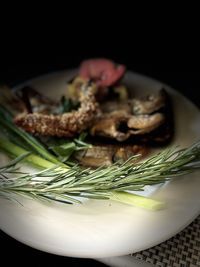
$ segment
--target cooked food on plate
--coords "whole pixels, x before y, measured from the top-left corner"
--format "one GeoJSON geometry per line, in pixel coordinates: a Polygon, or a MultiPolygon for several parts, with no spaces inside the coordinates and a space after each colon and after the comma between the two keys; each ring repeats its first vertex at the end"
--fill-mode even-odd
{"type": "Polygon", "coordinates": [[[5,86],[0,88],[0,124],[2,131],[0,141],[0,148],[14,159],[7,165],[0,168],[0,195],[9,198],[14,194],[18,194],[41,199],[47,199],[70,203],[81,202],[75,197],[105,199],[111,199],[122,202],[142,206],[147,208],[156,209],[162,206],[161,202],[139,196],[126,191],[133,191],[144,190],[145,186],[163,183],[171,177],[186,173],[197,168],[200,151],[198,143],[188,149],[179,151],[167,150],[153,157],[145,159],[154,146],[158,146],[163,148],[172,140],[174,132],[174,120],[172,102],[169,93],[163,88],[153,94],[147,91],[145,95],[139,96],[134,93],[134,88],[129,88],[123,78],[126,73],[126,67],[107,59],[90,59],[82,62],[76,76],[66,84],[66,88],[58,101],[40,93],[37,88],[25,87],[14,91],[5,86]],[[27,162],[44,169],[36,174],[29,174],[18,171],[17,165],[23,162],[27,162]],[[8,178],[14,174],[19,177],[15,179],[8,178]],[[42,177],[50,177],[48,181],[44,181],[42,177]]]}
{"type": "MultiPolygon", "coordinates": [[[[66,91],[59,102],[55,102],[40,94],[33,88],[23,88],[17,92],[21,106],[26,107],[14,117],[14,121],[16,125],[35,135],[71,138],[76,136],[84,131],[88,133],[88,140],[93,144],[94,148],[88,148],[88,152],[75,154],[75,158],[79,160],[81,164],[95,166],[103,164],[113,164],[116,151],[126,151],[129,156],[139,153],[145,156],[151,144],[165,144],[173,137],[173,118],[170,98],[166,91],[162,89],[156,94],[147,94],[142,97],[135,97],[131,98],[129,88],[127,88],[122,79],[125,74],[125,66],[116,64],[110,60],[104,59],[85,60],[80,66],[78,74],[66,87],[66,91]],[[95,155],[95,151],[99,151],[101,146],[104,153],[108,154],[100,159],[98,155],[95,155]],[[90,161],[93,156],[94,160],[90,161]]],[[[121,159],[128,160],[124,153],[121,159]]]]}

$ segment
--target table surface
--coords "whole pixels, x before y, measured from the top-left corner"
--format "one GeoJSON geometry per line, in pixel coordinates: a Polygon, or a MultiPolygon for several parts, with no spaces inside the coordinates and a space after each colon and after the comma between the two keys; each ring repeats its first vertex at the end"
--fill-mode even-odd
{"type": "MultiPolygon", "coordinates": [[[[1,256],[2,260],[5,259],[8,265],[14,263],[21,263],[24,259],[24,255],[30,259],[32,264],[36,266],[40,266],[44,263],[48,262],[54,266],[54,262],[58,267],[64,264],[67,266],[105,266],[104,264],[94,261],[95,260],[83,259],[69,258],[53,255],[36,250],[24,245],[13,239],[8,236],[2,232],[0,232],[0,239],[2,246],[1,252],[1,256]],[[8,251],[10,252],[14,252],[15,256],[14,258],[6,256],[8,251]]],[[[151,77],[159,80],[169,85],[183,94],[199,107],[200,107],[200,96],[199,71],[191,71],[177,70],[172,71],[168,69],[163,70],[154,66],[154,68],[150,65],[143,65],[138,66],[132,65],[127,63],[129,69],[151,77]]],[[[26,80],[48,72],[63,69],[74,67],[74,64],[53,64],[49,65],[45,64],[14,64],[9,66],[8,66],[1,72],[0,77],[0,83],[6,83],[13,86],[26,80]]],[[[144,253],[143,258],[144,260],[144,253]]]]}

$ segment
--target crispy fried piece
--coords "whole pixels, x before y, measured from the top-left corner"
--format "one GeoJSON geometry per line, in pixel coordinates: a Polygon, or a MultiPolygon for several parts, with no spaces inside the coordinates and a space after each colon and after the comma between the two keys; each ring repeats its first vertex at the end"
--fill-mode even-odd
{"type": "Polygon", "coordinates": [[[17,125],[25,130],[34,134],[39,134],[49,136],[67,137],[71,137],[87,129],[92,123],[94,118],[98,112],[98,104],[95,99],[94,95],[96,90],[96,86],[94,84],[90,84],[86,83],[81,86],[79,99],[81,104],[79,110],[71,112],[60,115],[46,115],[38,113],[29,114],[23,113],[16,116],[14,120],[17,125]]]}

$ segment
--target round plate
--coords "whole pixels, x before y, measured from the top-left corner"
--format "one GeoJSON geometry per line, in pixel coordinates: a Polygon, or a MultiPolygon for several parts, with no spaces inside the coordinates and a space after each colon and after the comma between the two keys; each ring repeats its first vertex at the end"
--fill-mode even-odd
{"type": "MultiPolygon", "coordinates": [[[[151,193],[151,197],[164,201],[168,204],[165,209],[158,211],[149,211],[142,209],[111,201],[93,200],[86,201],[81,205],[69,205],[53,203],[46,203],[25,199],[21,199],[21,205],[2,199],[0,201],[0,226],[3,231],[18,240],[34,248],[55,254],[76,257],[81,257],[96,258],[125,255],[152,247],[171,237],[180,231],[190,223],[200,213],[200,180],[196,172],[184,177],[178,178],[158,188],[151,193]]],[[[169,92],[172,97],[175,115],[175,120],[176,134],[172,145],[176,144],[182,147],[190,145],[198,139],[200,135],[200,114],[197,108],[193,104],[180,94],[159,82],[135,73],[127,72],[124,81],[135,95],[142,94],[146,94],[157,91],[163,87],[169,92]]],[[[62,71],[62,72],[50,74],[27,82],[26,85],[30,85],[48,95],[54,97],[59,97],[66,88],[66,82],[74,76],[74,71],[62,71]]]]}

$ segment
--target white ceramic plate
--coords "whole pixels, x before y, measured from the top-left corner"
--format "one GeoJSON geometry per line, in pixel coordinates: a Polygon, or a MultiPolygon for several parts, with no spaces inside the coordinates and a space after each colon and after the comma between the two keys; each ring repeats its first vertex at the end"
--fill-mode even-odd
{"type": "MultiPolygon", "coordinates": [[[[82,257],[95,258],[117,256],[124,255],[146,249],[162,242],[176,234],[189,224],[200,212],[200,183],[199,174],[195,173],[173,181],[164,186],[160,187],[156,190],[150,192],[153,198],[161,200],[167,203],[166,209],[154,212],[110,201],[100,201],[90,200],[81,205],[68,206],[63,204],[48,204],[25,199],[21,199],[23,206],[1,199],[0,202],[0,226],[3,231],[18,240],[34,248],[56,254],[75,257],[82,257]]],[[[182,147],[190,145],[199,139],[200,133],[200,114],[198,109],[189,101],[184,97],[172,89],[164,85],[172,97],[175,111],[175,119],[176,135],[173,143],[180,145],[182,147]]],[[[36,88],[51,96],[58,97],[66,87],[66,81],[74,75],[74,71],[70,72],[63,71],[38,78],[26,83],[36,88]]],[[[137,94],[146,94],[160,89],[163,85],[162,83],[137,74],[128,72],[124,80],[133,91],[137,94]]]]}

